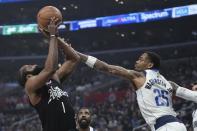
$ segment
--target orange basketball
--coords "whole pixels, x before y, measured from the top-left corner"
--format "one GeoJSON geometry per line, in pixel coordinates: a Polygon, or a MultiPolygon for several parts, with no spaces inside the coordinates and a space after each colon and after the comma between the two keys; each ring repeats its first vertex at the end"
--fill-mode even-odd
{"type": "Polygon", "coordinates": [[[47,30],[48,26],[50,22],[50,19],[53,17],[55,17],[59,19],[57,23],[58,24],[62,22],[62,15],[60,11],[60,10],[53,6],[46,6],[41,9],[40,10],[37,15],[37,22],[39,27],[43,29],[47,30]]]}

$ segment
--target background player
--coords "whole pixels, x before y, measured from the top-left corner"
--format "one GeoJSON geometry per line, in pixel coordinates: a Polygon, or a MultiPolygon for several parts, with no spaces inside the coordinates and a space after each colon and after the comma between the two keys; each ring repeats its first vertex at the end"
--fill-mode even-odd
{"type": "Polygon", "coordinates": [[[85,107],[83,107],[78,111],[77,115],[76,120],[78,128],[79,131],[94,131],[94,129],[90,126],[91,120],[91,113],[89,109],[85,107]]]}
{"type": "Polygon", "coordinates": [[[75,114],[71,104],[69,100],[67,92],[62,91],[60,83],[71,73],[78,62],[79,56],[65,43],[56,37],[55,35],[57,31],[57,25],[55,25],[57,19],[53,18],[50,23],[48,29],[50,36],[50,41],[49,46],[48,55],[45,62],[44,68],[38,68],[38,65],[25,65],[20,68],[19,73],[19,77],[20,83],[25,89],[25,91],[29,98],[31,105],[35,108],[39,115],[40,121],[41,119],[43,131],[71,131],[76,130],[76,124],[74,118],[75,114]],[[58,44],[67,56],[67,59],[58,70],[58,44]]]}

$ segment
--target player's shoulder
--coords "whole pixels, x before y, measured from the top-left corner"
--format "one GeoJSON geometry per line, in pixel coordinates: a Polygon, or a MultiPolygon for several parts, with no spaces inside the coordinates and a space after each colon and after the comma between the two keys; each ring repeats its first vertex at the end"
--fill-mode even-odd
{"type": "Polygon", "coordinates": [[[130,70],[129,69],[127,70],[130,75],[135,75],[137,77],[141,77],[146,75],[146,72],[144,71],[142,71],[130,70]]]}

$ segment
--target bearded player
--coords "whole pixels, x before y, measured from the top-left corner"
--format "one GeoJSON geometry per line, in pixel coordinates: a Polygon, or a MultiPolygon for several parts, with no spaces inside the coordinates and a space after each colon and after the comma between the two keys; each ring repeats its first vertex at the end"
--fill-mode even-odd
{"type": "Polygon", "coordinates": [[[37,65],[33,64],[34,65],[25,65],[20,68],[19,73],[19,80],[20,84],[24,87],[25,91],[28,96],[30,104],[35,108],[38,114],[42,124],[43,131],[75,131],[76,129],[75,117],[75,113],[69,99],[68,93],[62,90],[62,86],[61,84],[64,80],[74,69],[78,62],[79,57],[71,47],[67,44],[56,37],[58,24],[56,25],[58,19],[52,18],[50,23],[48,27],[49,39],[49,45],[48,54],[43,68],[41,68],[37,65]],[[58,68],[58,46],[65,52],[66,60],[60,68],[58,68]]]}

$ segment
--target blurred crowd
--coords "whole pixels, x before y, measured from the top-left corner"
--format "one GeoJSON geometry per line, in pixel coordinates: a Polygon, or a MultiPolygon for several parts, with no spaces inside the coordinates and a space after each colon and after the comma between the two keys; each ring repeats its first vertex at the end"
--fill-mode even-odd
{"type": "MultiPolygon", "coordinates": [[[[83,30],[76,32],[60,32],[60,36],[70,43],[76,50],[84,52],[99,52],[116,50],[123,49],[131,49],[153,47],[163,46],[163,48],[172,47],[174,46],[180,48],[183,43],[189,42],[197,40],[197,29],[195,23],[197,23],[197,20],[195,16],[187,17],[182,19],[178,21],[158,21],[157,24],[144,23],[143,25],[137,26],[130,25],[107,28],[108,29],[99,29],[83,30]],[[183,25],[191,25],[187,27],[183,25]]],[[[2,44],[1,47],[3,49],[0,53],[0,57],[7,57],[28,56],[33,58],[38,55],[46,55],[48,50],[48,39],[43,36],[39,33],[37,34],[16,35],[10,36],[0,36],[0,40],[2,44]]]]}
{"type": "Polygon", "coordinates": [[[3,11],[0,14],[4,19],[1,19],[0,24],[1,25],[7,24],[26,23],[32,23],[36,21],[36,15],[40,8],[47,5],[51,5],[55,6],[59,9],[60,9],[64,17],[64,20],[77,20],[104,16],[121,14],[125,13],[134,12],[140,12],[153,10],[158,9],[168,8],[178,6],[180,6],[197,3],[196,2],[195,0],[186,1],[182,0],[178,1],[164,0],[156,1],[152,0],[146,1],[141,1],[119,0],[113,0],[105,1],[105,4],[103,4],[103,1],[95,1],[87,0],[83,1],[77,0],[76,1],[70,0],[64,1],[66,0],[60,0],[56,1],[50,0],[46,1],[38,0],[34,0],[30,1],[21,3],[15,3],[1,4],[0,7],[3,11]]]}

